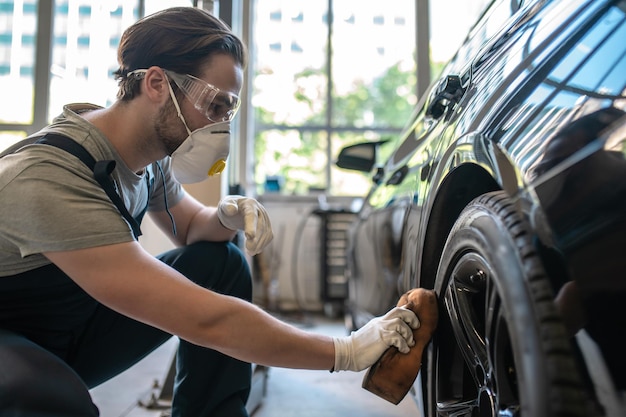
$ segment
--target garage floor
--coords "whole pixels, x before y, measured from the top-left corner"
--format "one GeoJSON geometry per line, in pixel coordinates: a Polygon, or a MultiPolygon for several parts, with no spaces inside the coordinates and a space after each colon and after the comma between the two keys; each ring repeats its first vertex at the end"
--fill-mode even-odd
{"type": "MultiPolygon", "coordinates": [[[[360,388],[364,373],[344,372],[331,374],[325,371],[308,371],[271,368],[268,373],[266,394],[261,404],[253,413],[252,417],[326,417],[352,415],[363,417],[419,417],[419,411],[411,398],[407,397],[397,407],[360,388]]],[[[91,394],[103,417],[161,417],[162,412],[158,410],[149,410],[139,404],[140,400],[146,401],[153,389],[152,384],[156,381],[163,382],[178,342],[172,339],[141,362],[124,373],[92,390],[91,394]]],[[[346,334],[341,320],[333,320],[321,316],[309,316],[295,320],[285,319],[308,330],[334,336],[340,336],[346,334]]]]}

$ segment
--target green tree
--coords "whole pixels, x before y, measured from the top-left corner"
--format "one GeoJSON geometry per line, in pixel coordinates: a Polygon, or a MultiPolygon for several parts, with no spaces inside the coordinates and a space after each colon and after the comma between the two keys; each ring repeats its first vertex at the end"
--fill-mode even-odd
{"type": "Polygon", "coordinates": [[[380,139],[380,133],[374,133],[374,129],[383,129],[384,135],[392,139],[406,123],[413,111],[417,98],[415,94],[415,70],[403,70],[397,63],[380,76],[368,83],[361,81],[355,82],[351,91],[343,95],[333,95],[331,110],[331,129],[338,129],[340,133],[333,137],[338,143],[330,144],[325,131],[328,107],[327,103],[319,103],[320,97],[324,97],[325,78],[323,69],[310,68],[298,73],[294,80],[296,87],[294,98],[299,104],[305,104],[310,110],[310,116],[299,126],[295,126],[288,133],[284,129],[281,134],[276,130],[267,130],[280,125],[272,113],[262,108],[255,108],[257,126],[262,129],[257,135],[255,143],[255,152],[256,160],[261,162],[256,171],[256,182],[262,185],[267,174],[265,165],[270,165],[274,171],[271,175],[280,175],[285,179],[284,190],[288,193],[306,193],[309,186],[325,187],[328,183],[324,166],[333,162],[326,159],[326,146],[330,145],[334,151],[345,145],[364,139],[363,129],[372,129],[367,135],[374,140],[380,139]],[[317,85],[317,91],[297,87],[317,85]],[[268,141],[281,142],[269,145],[268,141]]]}
{"type": "Polygon", "coordinates": [[[332,120],[334,127],[385,128],[402,128],[410,116],[417,101],[415,91],[416,79],[414,70],[402,71],[399,63],[388,69],[385,73],[368,84],[361,81],[357,82],[351,92],[343,96],[333,96],[332,120]]]}

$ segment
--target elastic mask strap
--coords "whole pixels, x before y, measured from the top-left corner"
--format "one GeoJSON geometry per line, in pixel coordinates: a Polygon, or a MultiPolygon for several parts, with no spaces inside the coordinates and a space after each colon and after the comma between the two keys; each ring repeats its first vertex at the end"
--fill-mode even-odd
{"type": "Polygon", "coordinates": [[[175,237],[177,233],[176,229],[176,225],[173,216],[169,210],[167,196],[167,192],[165,176],[162,168],[160,162],[157,161],[156,164],[159,170],[163,184],[164,190],[163,189],[164,197],[165,209],[170,219],[172,226],[172,232],[175,237]]]}
{"type": "Polygon", "coordinates": [[[191,132],[187,125],[185,120],[183,116],[177,100],[169,82],[169,80],[166,74],[166,78],[168,81],[168,86],[171,98],[172,98],[174,104],[177,111],[177,114],[180,119],[183,123],[188,133],[188,135],[191,135],[191,132]]]}

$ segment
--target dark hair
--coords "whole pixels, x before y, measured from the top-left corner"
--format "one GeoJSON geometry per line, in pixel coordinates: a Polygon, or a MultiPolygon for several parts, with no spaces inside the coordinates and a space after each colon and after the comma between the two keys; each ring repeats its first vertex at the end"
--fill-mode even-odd
{"type": "Polygon", "coordinates": [[[138,69],[145,69],[151,66],[158,66],[178,73],[198,76],[202,65],[209,61],[211,57],[217,54],[230,54],[238,64],[245,68],[247,59],[246,47],[224,22],[202,9],[191,7],[172,7],[142,18],[126,29],[122,35],[118,49],[118,58],[119,68],[113,73],[119,84],[118,99],[126,101],[131,100],[139,91],[139,81],[134,77],[127,77],[129,72],[138,69]]]}

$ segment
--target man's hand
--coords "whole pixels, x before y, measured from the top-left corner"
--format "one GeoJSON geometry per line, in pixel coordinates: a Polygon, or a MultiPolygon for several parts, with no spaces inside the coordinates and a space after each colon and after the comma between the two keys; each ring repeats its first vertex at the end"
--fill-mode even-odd
{"type": "Polygon", "coordinates": [[[273,235],[269,217],[266,210],[256,199],[235,195],[226,197],[219,202],[217,209],[217,214],[220,221],[223,226],[231,230],[243,230],[246,238],[246,250],[251,256],[259,253],[273,240],[273,235]]]}
{"type": "Polygon", "coordinates": [[[415,343],[412,330],[419,328],[420,324],[416,315],[410,310],[404,307],[396,307],[383,316],[374,318],[359,330],[346,337],[334,338],[335,350],[335,360],[334,371],[347,370],[358,372],[371,366],[385,351],[390,346],[396,346],[401,353],[408,353],[410,349],[415,343]]]}

